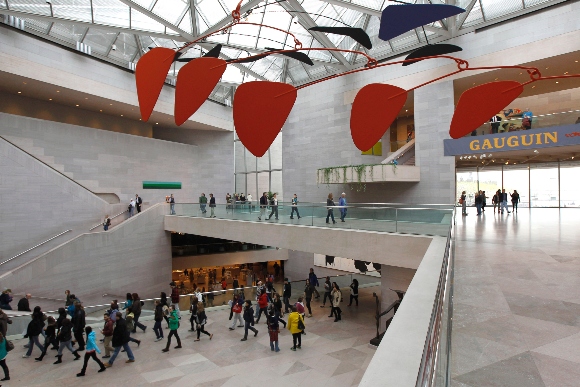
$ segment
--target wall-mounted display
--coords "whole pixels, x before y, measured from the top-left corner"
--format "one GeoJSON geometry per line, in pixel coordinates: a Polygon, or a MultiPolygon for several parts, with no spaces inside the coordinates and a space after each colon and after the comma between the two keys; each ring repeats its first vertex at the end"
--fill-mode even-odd
{"type": "Polygon", "coordinates": [[[358,274],[363,274],[376,277],[380,277],[381,264],[365,261],[352,259],[319,254],[314,254],[314,265],[316,266],[329,268],[358,274]]]}

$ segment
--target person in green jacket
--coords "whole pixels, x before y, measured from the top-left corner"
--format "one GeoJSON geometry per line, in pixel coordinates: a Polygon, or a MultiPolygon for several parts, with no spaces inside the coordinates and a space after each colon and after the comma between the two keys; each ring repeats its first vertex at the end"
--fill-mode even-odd
{"type": "Polygon", "coordinates": [[[168,308],[169,312],[169,324],[170,334],[169,332],[166,348],[163,349],[162,352],[168,352],[171,342],[171,337],[174,336],[176,337],[178,346],[174,347],[176,349],[182,348],[180,338],[177,331],[179,327],[179,321],[177,313],[172,305],[168,308]]]}
{"type": "Polygon", "coordinates": [[[199,197],[200,209],[203,214],[204,214],[207,212],[206,209],[207,202],[207,198],[205,195],[205,193],[201,193],[203,194],[199,197]]]}

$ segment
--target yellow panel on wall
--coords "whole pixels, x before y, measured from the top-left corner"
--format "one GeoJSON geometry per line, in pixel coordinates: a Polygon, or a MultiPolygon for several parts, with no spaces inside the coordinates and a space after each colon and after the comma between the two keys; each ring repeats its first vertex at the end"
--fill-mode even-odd
{"type": "Polygon", "coordinates": [[[382,143],[383,142],[379,141],[370,149],[366,151],[361,152],[362,155],[369,155],[382,156],[382,143]]]}

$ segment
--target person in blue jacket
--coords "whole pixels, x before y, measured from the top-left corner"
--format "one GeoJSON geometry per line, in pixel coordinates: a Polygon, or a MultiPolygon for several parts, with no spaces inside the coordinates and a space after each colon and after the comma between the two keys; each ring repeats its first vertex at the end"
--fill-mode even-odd
{"type": "MultiPolygon", "coordinates": [[[[339,200],[339,206],[347,206],[346,195],[343,191],[339,200]]],[[[347,213],[347,208],[340,208],[341,218],[340,216],[341,222],[345,222],[345,218],[347,213]]]]}
{"type": "Polygon", "coordinates": [[[100,354],[101,352],[97,345],[95,340],[96,336],[96,333],[92,331],[92,327],[88,326],[84,329],[87,337],[86,350],[84,358],[84,363],[81,372],[76,375],[78,377],[86,376],[85,375],[89,359],[92,357],[94,361],[96,361],[100,368],[98,372],[102,372],[106,370],[106,369],[102,361],[98,358],[96,354],[100,354]]]}

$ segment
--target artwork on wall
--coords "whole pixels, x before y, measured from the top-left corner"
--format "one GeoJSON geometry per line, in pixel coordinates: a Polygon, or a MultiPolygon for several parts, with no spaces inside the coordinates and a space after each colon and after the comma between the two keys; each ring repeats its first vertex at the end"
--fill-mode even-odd
{"type": "Polygon", "coordinates": [[[142,188],[145,189],[181,189],[183,183],[179,182],[172,182],[150,181],[143,181],[142,184],[142,188]]]}
{"type": "Polygon", "coordinates": [[[316,266],[339,270],[352,273],[370,275],[368,276],[380,277],[381,264],[365,261],[352,259],[319,254],[314,254],[314,265],[316,266]]]}
{"type": "MultiPolygon", "coordinates": [[[[407,65],[423,60],[445,59],[456,62],[456,70],[406,90],[389,84],[369,84],[359,90],[352,106],[350,124],[353,142],[358,149],[365,152],[372,148],[382,137],[397,117],[407,98],[409,92],[442,79],[467,71],[502,69],[519,69],[527,72],[531,80],[523,83],[509,80],[492,82],[476,86],[465,91],[458,101],[449,131],[450,136],[455,139],[463,137],[488,121],[493,116],[506,107],[523,92],[525,86],[538,81],[580,77],[580,73],[543,77],[538,68],[529,66],[497,66],[471,67],[466,60],[443,54],[460,51],[460,47],[452,45],[430,44],[416,51],[404,60],[380,63],[364,51],[322,47],[303,47],[297,36],[289,31],[265,24],[242,21],[253,9],[241,15],[241,0],[232,12],[232,20],[219,30],[210,32],[176,49],[157,47],[151,49],[141,57],[136,66],[137,93],[143,121],[149,120],[173,61],[188,62],[179,72],[176,85],[175,120],[177,125],[181,125],[194,114],[208,97],[229,64],[254,62],[271,55],[282,55],[298,60],[307,65],[314,65],[305,52],[328,51],[356,54],[366,58],[367,62],[364,66],[335,74],[297,86],[282,82],[256,81],[244,83],[236,89],[234,97],[234,126],[241,142],[255,157],[262,157],[275,139],[289,116],[297,97],[297,90],[346,75],[398,64],[407,65]],[[269,49],[265,52],[237,59],[220,59],[221,45],[217,45],[200,58],[182,58],[182,54],[194,45],[216,34],[227,33],[233,28],[241,25],[272,29],[287,35],[294,40],[294,49],[269,49]]],[[[410,4],[403,1],[402,5],[389,5],[382,11],[379,39],[388,40],[424,25],[465,12],[463,8],[442,4],[410,4]]],[[[348,36],[370,50],[372,46],[371,40],[363,29],[350,27],[312,27],[317,32],[348,36]]]]}

